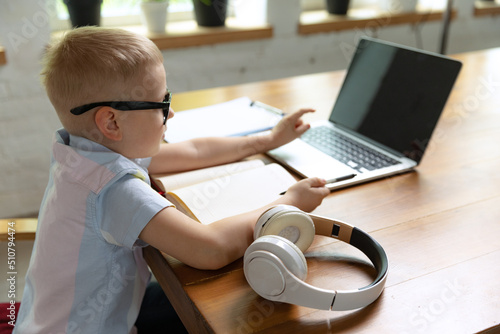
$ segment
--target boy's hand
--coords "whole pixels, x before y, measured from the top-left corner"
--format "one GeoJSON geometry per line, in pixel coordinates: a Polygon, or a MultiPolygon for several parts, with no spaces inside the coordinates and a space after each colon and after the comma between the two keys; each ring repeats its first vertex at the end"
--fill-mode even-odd
{"type": "Polygon", "coordinates": [[[304,211],[309,212],[313,210],[320,205],[323,199],[330,193],[329,189],[325,187],[326,183],[325,179],[315,178],[310,178],[304,179],[291,186],[282,197],[282,201],[286,204],[292,205],[304,211]]]}
{"type": "Polygon", "coordinates": [[[314,109],[300,109],[299,111],[295,112],[284,117],[272,130],[270,135],[272,148],[276,148],[285,144],[286,144],[299,137],[310,128],[310,124],[305,124],[301,118],[305,113],[314,112],[314,109]]]}

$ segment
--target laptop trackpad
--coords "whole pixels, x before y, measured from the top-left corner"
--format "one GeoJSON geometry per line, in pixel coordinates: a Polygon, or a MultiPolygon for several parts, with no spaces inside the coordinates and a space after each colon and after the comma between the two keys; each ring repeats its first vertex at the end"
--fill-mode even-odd
{"type": "Polygon", "coordinates": [[[268,154],[286,166],[288,166],[304,177],[320,177],[328,180],[344,176],[358,172],[343,164],[318,150],[299,139],[293,141],[276,149],[269,151],[268,154]]]}

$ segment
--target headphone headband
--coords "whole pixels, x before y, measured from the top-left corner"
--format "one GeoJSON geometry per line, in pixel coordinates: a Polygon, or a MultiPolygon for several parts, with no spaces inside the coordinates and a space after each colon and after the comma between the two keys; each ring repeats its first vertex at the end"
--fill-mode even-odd
{"type": "Polygon", "coordinates": [[[387,274],[388,268],[388,260],[385,251],[379,243],[369,235],[360,229],[344,222],[311,214],[309,214],[315,224],[316,230],[316,234],[335,238],[347,243],[358,249],[368,257],[376,269],[378,274],[374,282],[364,288],[359,289],[364,289],[376,284],[387,274]]]}

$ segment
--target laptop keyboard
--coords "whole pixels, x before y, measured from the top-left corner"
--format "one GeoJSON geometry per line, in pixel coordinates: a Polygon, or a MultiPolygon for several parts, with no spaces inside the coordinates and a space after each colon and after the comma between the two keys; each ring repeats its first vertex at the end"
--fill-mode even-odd
{"type": "Polygon", "coordinates": [[[336,131],[331,128],[324,126],[319,127],[313,128],[303,134],[301,138],[303,141],[309,144],[361,173],[394,165],[401,163],[377,151],[363,145],[336,131]]]}

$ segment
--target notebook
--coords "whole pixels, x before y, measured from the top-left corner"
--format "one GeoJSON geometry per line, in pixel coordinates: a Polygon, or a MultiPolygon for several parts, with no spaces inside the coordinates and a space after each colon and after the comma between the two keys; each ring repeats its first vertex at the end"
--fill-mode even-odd
{"type": "Polygon", "coordinates": [[[421,160],[462,65],[459,61],[437,54],[367,37],[361,37],[328,120],[312,123],[311,128],[300,138],[267,153],[271,157],[305,177],[317,176],[327,179],[332,190],[413,170],[421,160]]]}

